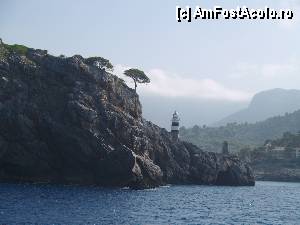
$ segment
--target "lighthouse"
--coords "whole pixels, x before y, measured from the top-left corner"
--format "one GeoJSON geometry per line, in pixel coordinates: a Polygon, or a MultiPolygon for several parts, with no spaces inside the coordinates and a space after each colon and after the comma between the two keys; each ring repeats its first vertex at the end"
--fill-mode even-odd
{"type": "Polygon", "coordinates": [[[171,122],[172,122],[171,125],[171,133],[173,141],[177,141],[178,140],[179,132],[179,123],[180,119],[178,113],[175,111],[173,114],[173,116],[171,122]]]}

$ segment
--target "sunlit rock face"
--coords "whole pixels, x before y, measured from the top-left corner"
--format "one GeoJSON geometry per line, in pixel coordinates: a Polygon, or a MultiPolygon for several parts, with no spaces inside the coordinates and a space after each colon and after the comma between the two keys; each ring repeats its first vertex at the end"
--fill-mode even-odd
{"type": "Polygon", "coordinates": [[[142,118],[142,107],[135,92],[131,89],[119,78],[98,68],[79,55],[71,57],[55,57],[42,50],[26,49],[21,51],[15,51],[4,44],[0,45],[0,181],[46,182],[55,183],[99,185],[104,186],[128,186],[134,188],[149,188],[167,183],[180,184],[244,185],[254,185],[254,179],[250,168],[234,156],[204,152],[192,144],[180,141],[173,142],[170,133],[142,118]]]}

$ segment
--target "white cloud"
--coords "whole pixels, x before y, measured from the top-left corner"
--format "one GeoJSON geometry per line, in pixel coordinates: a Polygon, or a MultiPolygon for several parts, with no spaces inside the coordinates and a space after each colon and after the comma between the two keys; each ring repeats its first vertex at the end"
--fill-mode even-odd
{"type": "MultiPolygon", "coordinates": [[[[147,85],[139,85],[138,89],[141,94],[148,95],[157,95],[167,97],[186,97],[190,98],[213,99],[217,100],[238,101],[247,101],[251,98],[253,94],[251,93],[241,91],[227,88],[223,85],[212,79],[202,79],[188,78],[174,74],[170,74],[160,69],[153,69],[146,72],[151,80],[151,83],[147,85]]],[[[132,86],[132,81],[123,75],[123,71],[131,67],[120,65],[115,65],[115,74],[124,79],[129,86],[132,86]]]]}
{"type": "Polygon", "coordinates": [[[234,87],[239,87],[243,89],[243,90],[247,90],[252,92],[256,92],[260,91],[274,88],[299,89],[300,77],[300,60],[293,59],[289,59],[280,63],[265,63],[267,64],[259,63],[240,63],[233,67],[231,74],[226,77],[226,82],[234,87]]]}
{"type": "Polygon", "coordinates": [[[246,79],[248,78],[260,80],[264,80],[266,81],[276,79],[284,79],[296,77],[299,77],[300,69],[300,61],[293,59],[288,60],[288,61],[276,64],[277,63],[259,64],[254,64],[242,62],[243,63],[238,63],[233,70],[233,73],[229,75],[229,78],[236,79],[246,79]]]}

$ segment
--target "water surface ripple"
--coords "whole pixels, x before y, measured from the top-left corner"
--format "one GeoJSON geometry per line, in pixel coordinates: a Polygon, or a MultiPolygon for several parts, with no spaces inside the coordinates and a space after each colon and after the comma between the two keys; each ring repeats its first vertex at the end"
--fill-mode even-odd
{"type": "Polygon", "coordinates": [[[174,186],[164,187],[148,190],[111,189],[95,187],[31,184],[0,184],[0,224],[300,224],[300,183],[257,182],[255,187],[225,187],[203,186],[174,186]]]}

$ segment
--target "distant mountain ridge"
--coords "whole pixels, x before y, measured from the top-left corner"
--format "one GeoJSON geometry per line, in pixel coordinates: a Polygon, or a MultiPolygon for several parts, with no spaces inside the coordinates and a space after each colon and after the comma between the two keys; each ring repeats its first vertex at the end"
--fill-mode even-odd
{"type": "Polygon", "coordinates": [[[300,90],[293,89],[289,89],[291,90],[276,88],[278,89],[273,89],[257,93],[252,99],[252,100],[247,108],[239,111],[235,113],[228,116],[214,124],[214,126],[220,126],[235,122],[238,123],[246,123],[244,122],[252,123],[259,122],[271,117],[282,115],[286,113],[290,113],[300,109],[300,90]]]}

